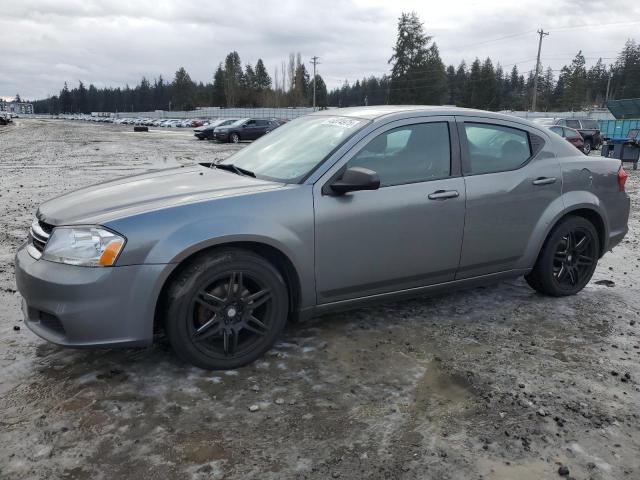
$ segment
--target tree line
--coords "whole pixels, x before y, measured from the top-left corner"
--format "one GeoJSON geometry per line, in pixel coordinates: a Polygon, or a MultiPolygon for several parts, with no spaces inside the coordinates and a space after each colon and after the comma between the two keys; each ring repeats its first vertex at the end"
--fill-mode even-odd
{"type": "MultiPolygon", "coordinates": [[[[351,83],[345,81],[341,87],[331,90],[328,95],[328,104],[334,106],[349,106],[391,104],[444,104],[489,110],[527,110],[531,108],[535,71],[521,73],[515,63],[508,71],[488,57],[483,61],[477,58],[469,65],[464,61],[457,66],[451,65],[445,67],[436,44],[425,32],[418,16],[414,12],[401,14],[398,25],[397,41],[390,59],[391,73],[380,77],[373,76],[351,83]]],[[[557,72],[550,68],[539,68],[537,109],[543,111],[567,111],[604,106],[608,91],[608,99],[640,97],[640,47],[635,41],[629,39],[613,64],[606,66],[601,57],[592,67],[587,68],[584,54],[580,50],[570,63],[557,72]]]]}
{"type": "MultiPolygon", "coordinates": [[[[316,105],[320,107],[333,106],[339,107],[388,104],[443,104],[490,110],[528,110],[531,105],[535,72],[520,72],[517,64],[501,66],[490,58],[446,66],[441,59],[437,44],[425,33],[423,25],[415,12],[401,14],[398,23],[397,39],[389,63],[392,71],[388,75],[367,77],[352,83],[345,81],[343,85],[328,92],[321,75],[316,75],[316,105]]],[[[261,59],[254,64],[242,64],[239,54],[233,51],[218,65],[209,83],[195,82],[183,67],[179,68],[170,82],[160,76],[152,82],[145,77],[135,86],[97,88],[80,82],[72,89],[66,83],[58,95],[34,102],[34,112],[39,113],[88,113],[94,111],[116,111],[187,110],[207,106],[234,107],[298,107],[311,106],[314,80],[299,53],[293,53],[275,69],[272,78],[261,59]]],[[[640,45],[629,39],[613,64],[606,65],[601,58],[589,69],[580,50],[570,64],[557,71],[550,68],[539,70],[537,110],[548,111],[578,110],[603,106],[608,94],[608,99],[640,97],[640,45]]]]}
{"type": "MultiPolygon", "coordinates": [[[[290,53],[288,62],[283,61],[279,69],[275,70],[273,79],[269,74],[262,59],[258,59],[255,65],[247,64],[243,66],[239,54],[235,51],[228,54],[214,72],[211,83],[194,82],[184,67],[180,67],[175,73],[173,80],[169,81],[160,76],[152,82],[144,76],[136,87],[97,88],[92,83],[87,87],[81,80],[75,88],[70,88],[66,82],[58,95],[34,102],[34,113],[87,113],[100,111],[109,112],[136,112],[158,110],[191,110],[197,107],[211,106],[230,107],[274,107],[307,106],[312,104],[313,80],[299,54],[290,53]]],[[[327,87],[321,76],[316,74],[316,104],[320,107],[327,107],[327,87]]]]}

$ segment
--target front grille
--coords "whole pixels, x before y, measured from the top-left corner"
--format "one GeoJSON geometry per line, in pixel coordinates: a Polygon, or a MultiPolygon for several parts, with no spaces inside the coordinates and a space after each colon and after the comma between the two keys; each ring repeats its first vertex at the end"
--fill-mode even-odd
{"type": "Polygon", "coordinates": [[[30,230],[30,236],[31,242],[37,251],[42,253],[49,238],[54,227],[51,225],[36,219],[32,224],[30,230]]]}

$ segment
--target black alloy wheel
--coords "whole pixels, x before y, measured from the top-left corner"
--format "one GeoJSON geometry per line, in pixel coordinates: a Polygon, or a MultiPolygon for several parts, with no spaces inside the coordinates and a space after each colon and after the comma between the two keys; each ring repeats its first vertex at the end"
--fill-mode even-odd
{"type": "Polygon", "coordinates": [[[286,285],[278,270],[264,258],[248,251],[229,249],[203,255],[186,266],[170,288],[165,323],[166,332],[174,349],[184,360],[206,369],[224,369],[240,367],[256,359],[272,346],[286,323],[288,312],[288,295],[286,285]]]}
{"type": "Polygon", "coordinates": [[[250,274],[240,271],[230,271],[225,273],[219,278],[192,296],[190,314],[190,333],[194,343],[202,349],[215,355],[230,357],[244,354],[251,350],[259,340],[268,333],[271,326],[269,311],[271,305],[272,295],[268,287],[264,286],[261,281],[250,274]]]}
{"type": "Polygon", "coordinates": [[[533,269],[525,278],[530,286],[541,293],[553,296],[563,296],[576,294],[584,288],[591,278],[596,268],[600,252],[599,236],[593,224],[585,218],[576,216],[569,216],[556,225],[547,238],[533,269]]]}
{"type": "Polygon", "coordinates": [[[596,248],[595,242],[588,230],[576,229],[568,232],[557,244],[553,260],[553,269],[555,280],[561,287],[569,289],[573,288],[581,283],[586,276],[590,277],[592,268],[597,259],[596,248]]]}

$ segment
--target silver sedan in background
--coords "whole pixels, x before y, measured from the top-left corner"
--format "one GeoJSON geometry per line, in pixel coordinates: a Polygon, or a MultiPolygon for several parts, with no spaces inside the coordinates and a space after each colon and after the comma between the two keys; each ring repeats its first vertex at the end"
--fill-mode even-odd
{"type": "Polygon", "coordinates": [[[136,346],[151,344],[155,328],[163,328],[179,357],[202,368],[224,369],[237,367],[256,359],[271,347],[288,321],[330,311],[409,296],[442,292],[523,275],[534,290],[552,296],[575,295],[589,282],[599,258],[626,235],[630,200],[624,189],[626,176],[619,160],[585,156],[560,137],[532,122],[496,113],[444,107],[381,106],[323,111],[292,121],[221,162],[152,172],[81,189],[40,205],[28,239],[16,254],[16,276],[27,324],[38,335],[57,344],[75,347],[136,346]]]}

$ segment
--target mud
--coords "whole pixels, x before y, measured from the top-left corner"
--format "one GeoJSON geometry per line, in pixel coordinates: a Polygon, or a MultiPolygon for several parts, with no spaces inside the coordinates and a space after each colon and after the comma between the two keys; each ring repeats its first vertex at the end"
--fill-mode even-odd
{"type": "Polygon", "coordinates": [[[40,340],[23,325],[15,286],[12,256],[24,237],[39,202],[79,186],[150,169],[222,158],[238,147],[196,141],[188,131],[155,131],[133,134],[131,127],[22,119],[0,132],[0,479],[248,479],[323,479],[327,478],[412,479],[529,479],[558,478],[561,465],[576,479],[640,479],[640,288],[638,172],[629,170],[628,190],[632,197],[631,231],[622,244],[602,259],[590,284],[576,297],[556,299],[536,295],[521,279],[435,298],[422,298],[331,315],[288,327],[280,343],[255,364],[232,372],[206,372],[181,364],[161,337],[150,349],[81,351],[63,349],[40,340]]]}

